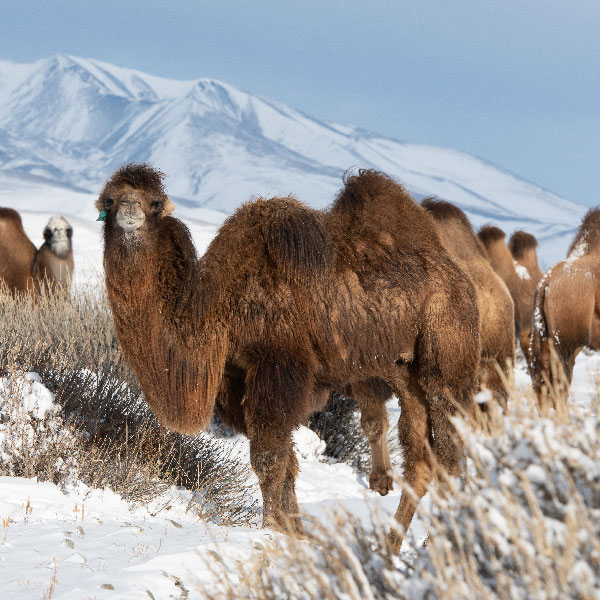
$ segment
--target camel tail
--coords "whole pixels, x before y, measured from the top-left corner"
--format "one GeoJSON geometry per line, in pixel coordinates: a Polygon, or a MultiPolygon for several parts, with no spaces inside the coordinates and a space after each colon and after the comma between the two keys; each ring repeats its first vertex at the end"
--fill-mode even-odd
{"type": "Polygon", "coordinates": [[[262,230],[268,254],[280,276],[289,281],[309,283],[320,279],[330,272],[333,266],[334,252],[332,243],[328,233],[316,212],[291,199],[271,200],[272,204],[268,217],[263,225],[262,230]]]}

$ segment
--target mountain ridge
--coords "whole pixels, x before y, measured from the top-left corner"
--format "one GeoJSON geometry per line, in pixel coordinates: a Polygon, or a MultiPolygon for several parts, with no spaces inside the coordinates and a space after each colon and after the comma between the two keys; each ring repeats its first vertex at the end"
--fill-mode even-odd
{"type": "Polygon", "coordinates": [[[126,162],[150,162],[168,174],[167,189],[189,209],[204,208],[230,213],[251,196],[294,195],[319,209],[332,202],[347,170],[362,167],[383,170],[407,187],[417,200],[432,194],[464,208],[476,227],[490,220],[510,230],[522,225],[538,236],[545,247],[561,240],[577,226],[586,209],[468,153],[457,150],[402,142],[349,125],[320,121],[278,101],[245,92],[217,79],[206,78],[178,81],[92,59],[87,59],[61,53],[29,64],[0,60],[0,169],[17,174],[34,175],[65,186],[95,192],[110,173],[126,162]]]}

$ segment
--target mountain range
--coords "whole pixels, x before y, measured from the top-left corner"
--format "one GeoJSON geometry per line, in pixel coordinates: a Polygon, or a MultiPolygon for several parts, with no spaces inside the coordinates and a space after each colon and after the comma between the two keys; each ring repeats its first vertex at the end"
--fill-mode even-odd
{"type": "MultiPolygon", "coordinates": [[[[124,162],[151,162],[167,174],[166,187],[184,219],[217,223],[250,197],[292,194],[316,208],[326,207],[334,198],[346,171],[363,167],[380,169],[404,184],[417,200],[432,194],[456,204],[465,210],[476,228],[489,221],[509,232],[522,227],[539,237],[543,262],[550,264],[562,256],[586,209],[467,153],[451,149],[402,142],[348,125],[322,122],[282,103],[245,92],[218,80],[203,78],[186,81],[172,80],[94,60],[59,54],[31,63],[0,62],[0,200],[10,206],[9,189],[37,189],[26,209],[44,209],[44,185],[52,189],[59,211],[93,219],[93,208],[79,206],[71,193],[96,194],[107,177],[124,162]],[[62,203],[55,190],[65,190],[62,203]]],[[[30,196],[16,194],[19,203],[30,196]]]]}

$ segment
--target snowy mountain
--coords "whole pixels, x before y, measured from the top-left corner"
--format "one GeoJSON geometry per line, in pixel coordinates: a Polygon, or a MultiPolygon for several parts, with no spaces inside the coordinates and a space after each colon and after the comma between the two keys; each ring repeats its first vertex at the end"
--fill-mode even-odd
{"type": "Polygon", "coordinates": [[[70,190],[59,210],[70,215],[80,209],[66,199],[72,191],[96,193],[107,176],[120,165],[132,161],[149,161],[168,174],[167,187],[184,218],[215,222],[215,214],[204,209],[229,213],[249,197],[292,193],[314,207],[324,207],[332,201],[346,169],[360,167],[378,168],[396,178],[418,199],[433,194],[462,206],[477,227],[486,222],[496,223],[509,233],[521,226],[539,237],[546,264],[561,258],[586,208],[557,196],[466,153],[448,149],[399,142],[352,127],[317,121],[279,102],[255,96],[213,79],[174,81],[96,61],[60,54],[27,65],[0,60],[0,188],[9,179],[13,188],[22,177],[26,188],[34,178],[39,186],[46,181],[70,190]]]}

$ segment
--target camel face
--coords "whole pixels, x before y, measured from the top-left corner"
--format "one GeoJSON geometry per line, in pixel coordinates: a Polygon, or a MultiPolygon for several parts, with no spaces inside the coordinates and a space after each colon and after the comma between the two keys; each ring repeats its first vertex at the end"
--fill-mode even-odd
{"type": "Polygon", "coordinates": [[[110,227],[128,238],[139,240],[145,231],[152,227],[160,219],[167,216],[174,210],[174,206],[164,191],[161,173],[145,165],[142,170],[133,165],[127,165],[115,173],[104,187],[96,203],[96,207],[110,227]]]}
{"type": "Polygon", "coordinates": [[[60,258],[65,258],[69,252],[71,247],[72,228],[66,219],[62,217],[52,217],[49,221],[44,230],[44,237],[53,252],[60,258]]]}
{"type": "Polygon", "coordinates": [[[122,228],[124,232],[129,234],[134,233],[144,226],[146,219],[146,211],[149,207],[147,205],[148,203],[143,193],[137,190],[126,190],[116,199],[114,208],[116,216],[116,223],[122,228]]]}

